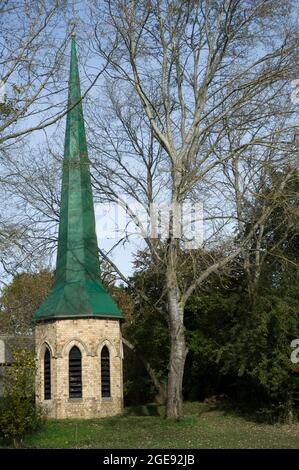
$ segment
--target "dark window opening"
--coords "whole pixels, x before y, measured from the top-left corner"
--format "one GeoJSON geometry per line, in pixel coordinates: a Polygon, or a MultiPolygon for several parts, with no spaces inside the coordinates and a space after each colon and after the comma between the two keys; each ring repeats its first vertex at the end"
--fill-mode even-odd
{"type": "Polygon", "coordinates": [[[69,398],[82,398],[82,374],[81,357],[81,353],[78,347],[74,346],[71,350],[69,354],[69,398]]]}
{"type": "Polygon", "coordinates": [[[111,396],[110,383],[110,366],[109,351],[107,347],[108,346],[104,346],[101,352],[101,387],[102,397],[109,397],[111,396]]]}
{"type": "Polygon", "coordinates": [[[44,399],[46,400],[50,400],[51,398],[51,357],[49,349],[47,348],[44,355],[44,399]]]}

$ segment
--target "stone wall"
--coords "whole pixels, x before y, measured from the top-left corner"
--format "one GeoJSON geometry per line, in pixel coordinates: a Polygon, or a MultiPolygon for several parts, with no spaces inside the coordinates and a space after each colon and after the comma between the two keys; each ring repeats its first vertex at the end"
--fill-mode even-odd
{"type": "Polygon", "coordinates": [[[92,418],[110,416],[121,413],[123,408],[123,384],[122,363],[123,357],[120,324],[119,320],[99,318],[82,318],[80,319],[62,319],[38,323],[35,329],[35,336],[36,352],[38,363],[36,381],[36,401],[47,409],[49,418],[92,418]],[[82,360],[82,399],[69,398],[69,380],[68,376],[69,364],[69,353],[74,344],[80,349],[82,360]],[[111,398],[101,397],[101,350],[104,345],[108,346],[110,357],[111,398]],[[47,346],[51,352],[51,400],[44,400],[44,355],[47,346]]]}

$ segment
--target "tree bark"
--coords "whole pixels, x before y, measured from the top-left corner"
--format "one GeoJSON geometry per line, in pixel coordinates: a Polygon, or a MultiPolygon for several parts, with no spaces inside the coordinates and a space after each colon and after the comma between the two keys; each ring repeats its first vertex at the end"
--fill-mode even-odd
{"type": "Polygon", "coordinates": [[[183,319],[183,309],[179,304],[176,292],[172,290],[168,293],[169,322],[170,336],[170,356],[168,377],[167,410],[166,409],[167,418],[179,419],[183,413],[183,396],[182,392],[184,368],[186,356],[188,351],[186,346],[183,319]]]}

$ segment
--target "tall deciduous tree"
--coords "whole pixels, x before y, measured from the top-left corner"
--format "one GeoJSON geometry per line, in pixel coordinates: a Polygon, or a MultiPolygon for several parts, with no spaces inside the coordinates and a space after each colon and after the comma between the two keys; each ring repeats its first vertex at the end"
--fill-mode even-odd
{"type": "Polygon", "coordinates": [[[89,2],[96,35],[95,45],[100,56],[108,61],[106,92],[97,109],[90,102],[91,133],[94,137],[93,146],[97,157],[94,161],[96,185],[106,199],[119,201],[138,226],[142,225],[135,210],[127,201],[139,202],[150,216],[153,203],[162,200],[172,207],[166,244],[162,252],[157,249],[162,244],[152,233],[143,236],[152,256],[165,272],[166,305],[171,346],[169,364],[167,417],[178,418],[182,413],[182,381],[187,351],[184,328],[184,308],[191,294],[214,272],[222,269],[250,245],[257,232],[271,214],[277,196],[282,194],[290,177],[288,173],[278,184],[249,231],[245,231],[246,221],[245,201],[253,197],[262,173],[267,174],[270,166],[280,165],[292,159],[295,151],[297,123],[294,119],[296,110],[290,99],[290,79],[297,64],[298,36],[292,2],[221,0],[212,1],[142,0],[95,2],[89,2]],[[189,262],[193,255],[185,235],[177,235],[175,209],[187,201],[204,201],[205,247],[223,247],[213,251],[208,266],[193,262],[193,279],[181,277],[180,248],[190,252],[189,262]],[[237,242],[234,236],[234,229],[240,234],[237,242]]]}

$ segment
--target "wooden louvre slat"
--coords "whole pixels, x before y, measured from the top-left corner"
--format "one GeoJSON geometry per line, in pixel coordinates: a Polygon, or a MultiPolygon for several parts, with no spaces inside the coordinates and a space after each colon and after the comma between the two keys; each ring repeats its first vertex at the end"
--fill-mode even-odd
{"type": "Polygon", "coordinates": [[[111,396],[110,383],[110,362],[109,351],[107,347],[108,346],[104,346],[101,352],[101,396],[107,398],[111,396]]]}
{"type": "Polygon", "coordinates": [[[47,348],[44,355],[44,399],[47,400],[51,399],[51,358],[49,350],[47,348]]]}
{"type": "Polygon", "coordinates": [[[81,354],[80,350],[75,345],[71,350],[69,354],[69,398],[82,398],[82,373],[81,354]]]}

